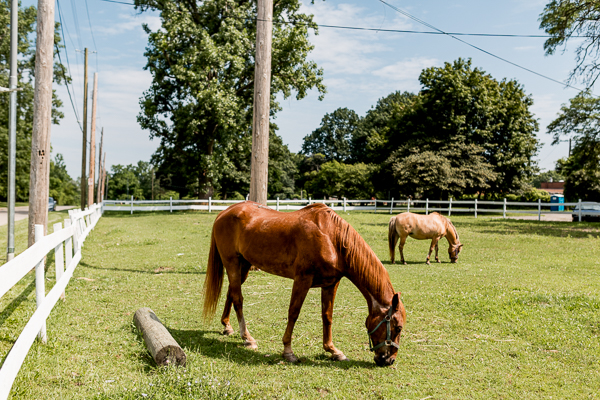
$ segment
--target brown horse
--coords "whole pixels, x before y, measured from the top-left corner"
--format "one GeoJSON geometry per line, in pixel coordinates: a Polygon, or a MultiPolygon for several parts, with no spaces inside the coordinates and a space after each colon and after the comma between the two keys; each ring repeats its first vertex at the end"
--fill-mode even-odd
{"type": "Polygon", "coordinates": [[[228,335],[233,333],[229,318],[232,304],[236,312],[241,336],[246,347],[256,349],[258,344],[248,331],[244,318],[241,287],[247,277],[251,266],[255,266],[265,272],[293,280],[287,327],[283,339],[284,348],[283,355],[288,362],[297,362],[291,346],[293,329],[303,303],[310,288],[320,287],[321,291],[324,350],[331,353],[333,360],[346,360],[345,355],[334,346],[332,339],[332,319],[334,299],[340,280],[345,276],[358,288],[367,301],[369,312],[366,322],[371,348],[375,353],[375,361],[379,366],[390,365],[395,361],[400,335],[406,319],[406,312],[400,297],[394,290],[387,271],[371,249],[350,225],[324,204],[312,204],[296,212],[286,213],[278,212],[257,203],[247,201],[232,206],[219,214],[213,226],[210,252],[204,286],[204,318],[209,319],[216,311],[221,291],[225,269],[230,284],[221,321],[225,328],[223,334],[228,335]]]}
{"type": "Polygon", "coordinates": [[[399,247],[401,258],[401,263],[406,264],[403,253],[405,242],[408,236],[418,240],[432,239],[426,262],[430,266],[429,260],[434,247],[435,249],[435,258],[438,263],[440,262],[438,255],[438,241],[445,236],[449,244],[448,252],[452,263],[454,263],[458,260],[458,256],[463,246],[460,242],[458,234],[455,227],[449,219],[435,212],[428,215],[423,215],[407,212],[391,217],[389,224],[389,231],[388,238],[391,263],[394,264],[395,260],[395,249],[398,239],[400,239],[399,247]]]}

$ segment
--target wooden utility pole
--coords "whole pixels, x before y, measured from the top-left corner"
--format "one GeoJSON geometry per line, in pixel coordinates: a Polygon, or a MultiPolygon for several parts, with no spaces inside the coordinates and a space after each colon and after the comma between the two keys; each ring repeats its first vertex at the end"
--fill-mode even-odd
{"type": "Polygon", "coordinates": [[[44,225],[44,235],[47,231],[47,224],[49,185],[49,172],[52,99],[54,35],[54,0],[38,0],[35,70],[34,107],[30,171],[28,227],[28,246],[35,244],[35,224],[44,225]]]}
{"type": "Polygon", "coordinates": [[[92,109],[91,131],[90,138],[90,157],[89,166],[88,189],[87,203],[88,207],[94,204],[94,194],[95,172],[96,163],[95,156],[96,144],[95,139],[96,119],[97,99],[98,95],[97,91],[98,77],[97,71],[94,75],[92,109]]]}
{"type": "Polygon", "coordinates": [[[86,205],[87,183],[86,169],[87,143],[87,111],[88,89],[88,50],[86,47],[84,50],[84,84],[83,123],[83,133],[82,156],[81,189],[80,187],[81,195],[81,210],[84,210],[86,205]]]}
{"type": "Polygon", "coordinates": [[[98,160],[98,180],[97,187],[96,202],[99,203],[102,201],[100,196],[101,188],[101,182],[103,175],[102,155],[103,153],[103,128],[102,128],[101,132],[100,151],[99,149],[98,160]]]}
{"type": "Polygon", "coordinates": [[[273,0],[258,0],[257,9],[257,30],[256,43],[255,66],[254,98],[253,117],[251,167],[251,177],[249,198],[253,201],[266,205],[267,197],[268,173],[269,127],[270,101],[271,69],[272,27],[273,0]]]}

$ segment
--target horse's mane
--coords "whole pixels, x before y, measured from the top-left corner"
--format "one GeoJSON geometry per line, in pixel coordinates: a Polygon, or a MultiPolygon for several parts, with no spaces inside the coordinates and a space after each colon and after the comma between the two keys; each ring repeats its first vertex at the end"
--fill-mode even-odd
{"type": "Polygon", "coordinates": [[[457,241],[458,242],[460,243],[460,241],[458,233],[455,227],[449,218],[445,217],[449,225],[453,230],[457,241]]]}
{"type": "Polygon", "coordinates": [[[328,208],[321,211],[335,226],[335,234],[332,240],[344,260],[346,265],[352,273],[354,279],[356,279],[361,283],[372,290],[372,294],[376,296],[378,301],[384,299],[385,291],[388,285],[391,287],[391,283],[388,272],[370,247],[352,226],[331,209],[328,208]]]}

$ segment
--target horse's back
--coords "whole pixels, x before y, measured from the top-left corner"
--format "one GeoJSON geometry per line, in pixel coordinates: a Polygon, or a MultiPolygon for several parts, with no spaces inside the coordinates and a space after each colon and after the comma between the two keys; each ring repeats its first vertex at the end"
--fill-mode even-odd
{"type": "Polygon", "coordinates": [[[436,236],[445,235],[446,230],[445,217],[435,212],[425,215],[408,212],[404,212],[396,216],[396,228],[398,233],[410,236],[416,239],[431,239],[436,236]]]}

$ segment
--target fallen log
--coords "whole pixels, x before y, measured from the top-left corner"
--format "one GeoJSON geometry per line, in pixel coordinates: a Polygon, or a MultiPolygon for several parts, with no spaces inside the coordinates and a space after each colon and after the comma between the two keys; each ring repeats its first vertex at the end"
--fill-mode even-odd
{"type": "Polygon", "coordinates": [[[183,350],[174,339],[155,314],[150,308],[145,307],[137,310],[134,315],[133,319],[137,328],[141,333],[146,346],[158,366],[167,366],[171,365],[182,366],[186,366],[186,356],[183,350]]]}

